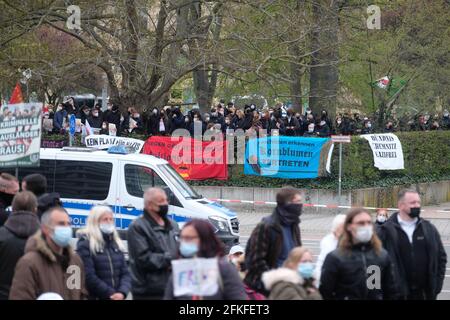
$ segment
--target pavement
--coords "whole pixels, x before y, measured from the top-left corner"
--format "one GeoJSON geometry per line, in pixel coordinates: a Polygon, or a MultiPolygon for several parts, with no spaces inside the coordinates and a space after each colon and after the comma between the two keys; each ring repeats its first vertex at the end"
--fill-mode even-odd
{"type": "MultiPolygon", "coordinates": [[[[313,252],[314,258],[317,258],[320,251],[320,240],[329,232],[332,221],[337,211],[330,209],[325,209],[317,213],[302,213],[300,226],[303,244],[313,252]]],[[[438,205],[423,207],[422,217],[428,220],[436,226],[441,236],[448,258],[443,289],[441,293],[438,297],[439,300],[450,300],[450,209],[450,202],[438,205]]],[[[241,245],[245,246],[252,231],[258,222],[264,217],[271,214],[268,210],[262,211],[236,210],[240,223],[240,237],[241,245]]]]}

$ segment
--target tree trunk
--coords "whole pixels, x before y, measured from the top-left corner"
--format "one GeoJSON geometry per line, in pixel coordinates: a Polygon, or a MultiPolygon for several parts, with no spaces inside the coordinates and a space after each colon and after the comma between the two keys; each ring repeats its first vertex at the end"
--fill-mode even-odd
{"type": "Polygon", "coordinates": [[[313,4],[313,16],[315,25],[312,36],[312,66],[310,72],[310,89],[309,106],[314,113],[320,113],[322,109],[327,111],[331,120],[335,118],[337,104],[338,78],[338,30],[339,26],[338,19],[339,8],[338,1],[334,0],[320,0],[313,4]]]}

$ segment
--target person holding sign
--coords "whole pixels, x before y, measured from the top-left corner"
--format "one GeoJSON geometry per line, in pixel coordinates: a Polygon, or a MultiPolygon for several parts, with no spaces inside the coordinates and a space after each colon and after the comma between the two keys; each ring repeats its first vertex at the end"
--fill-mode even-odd
{"type": "Polygon", "coordinates": [[[183,259],[172,261],[173,268],[173,272],[168,282],[164,297],[165,300],[181,299],[198,300],[202,299],[215,300],[246,300],[247,296],[245,292],[243,284],[235,267],[230,263],[225,255],[223,245],[216,235],[212,224],[205,220],[193,219],[185,224],[180,235],[180,244],[179,253],[183,259]]]}

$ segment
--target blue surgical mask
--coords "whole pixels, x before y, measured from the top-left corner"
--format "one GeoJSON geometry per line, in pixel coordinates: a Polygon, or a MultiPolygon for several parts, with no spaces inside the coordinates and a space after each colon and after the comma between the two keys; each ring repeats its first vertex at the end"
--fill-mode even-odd
{"type": "Polygon", "coordinates": [[[298,266],[298,272],[302,278],[307,279],[309,279],[313,277],[314,269],[314,264],[310,262],[306,262],[304,263],[300,263],[298,266]]]}
{"type": "Polygon", "coordinates": [[[190,242],[185,242],[181,241],[180,246],[180,252],[183,257],[190,258],[194,256],[198,253],[198,246],[196,243],[190,242]]]}
{"type": "Polygon", "coordinates": [[[57,226],[54,228],[54,232],[52,236],[52,239],[58,246],[63,247],[67,247],[69,244],[72,237],[72,230],[70,226],[57,226]]]}

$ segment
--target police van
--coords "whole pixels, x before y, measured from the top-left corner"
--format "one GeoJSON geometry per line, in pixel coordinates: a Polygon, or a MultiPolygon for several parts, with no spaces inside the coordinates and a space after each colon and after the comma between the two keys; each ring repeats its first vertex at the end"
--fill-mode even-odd
{"type": "Polygon", "coordinates": [[[48,192],[58,192],[65,208],[69,212],[72,224],[76,228],[84,226],[91,207],[95,205],[109,205],[114,213],[116,225],[119,230],[126,230],[132,221],[143,213],[143,192],[150,187],[159,187],[165,190],[168,195],[169,203],[168,216],[177,222],[181,228],[184,223],[193,218],[197,218],[209,220],[215,228],[217,236],[222,240],[227,248],[239,242],[239,224],[236,213],[217,203],[206,199],[194,191],[172,167],[164,160],[150,155],[133,153],[127,154],[120,154],[89,148],[80,148],[66,147],[61,149],[47,148],[40,148],[40,168],[19,168],[19,178],[21,179],[28,174],[39,173],[47,177],[48,185],[48,192]]]}

